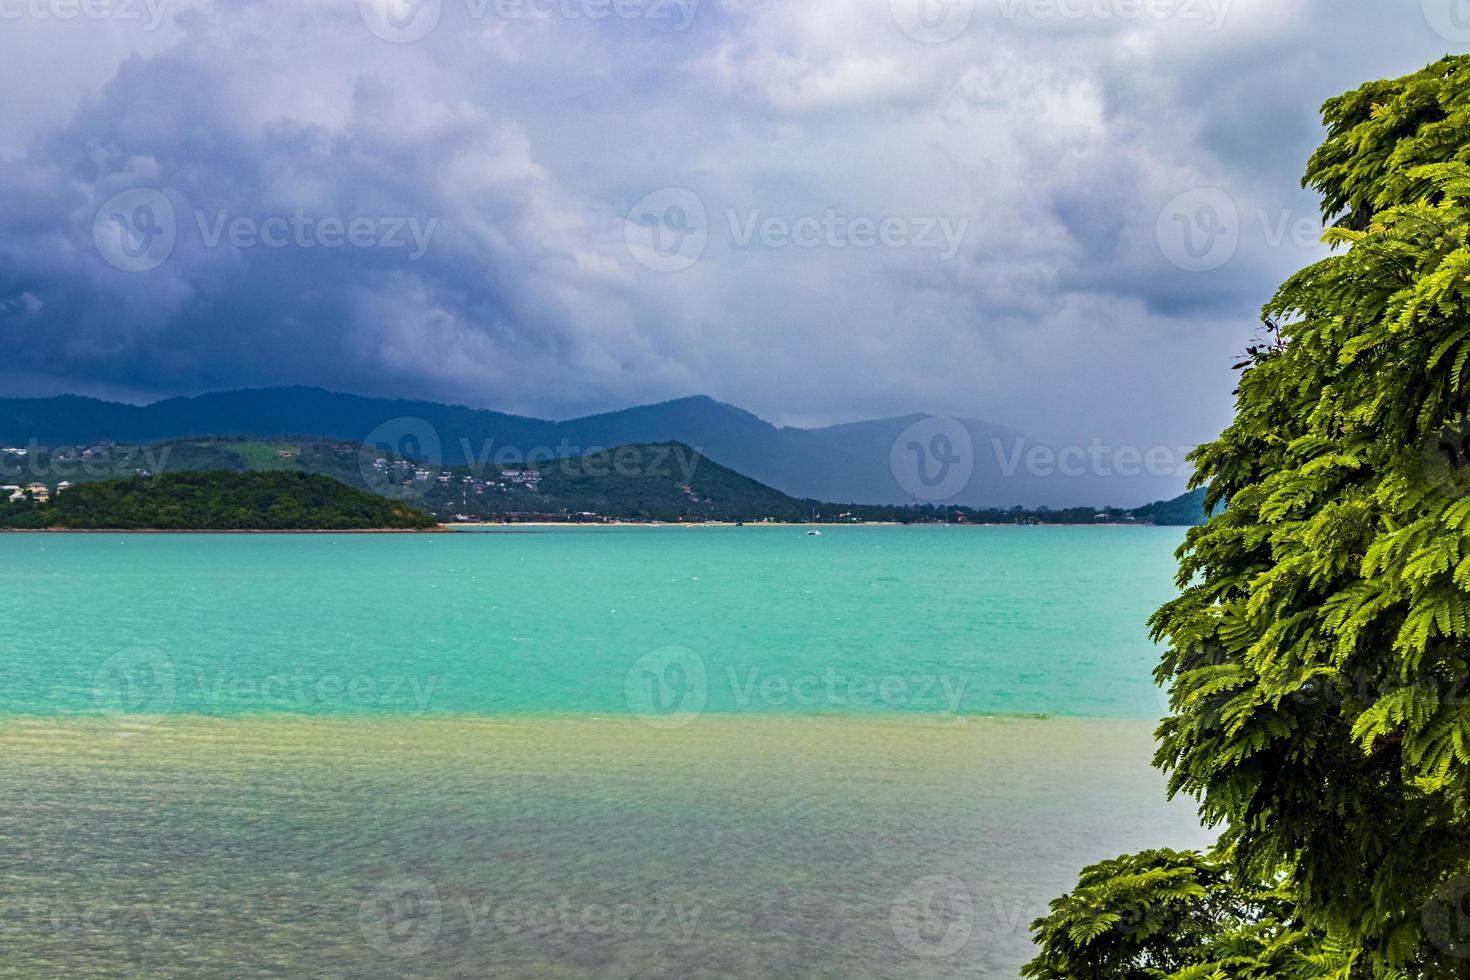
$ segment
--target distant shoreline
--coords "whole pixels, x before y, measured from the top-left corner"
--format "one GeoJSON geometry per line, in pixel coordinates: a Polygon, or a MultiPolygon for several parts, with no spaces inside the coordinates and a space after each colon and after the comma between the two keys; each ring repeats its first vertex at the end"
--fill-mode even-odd
{"type": "Polygon", "coordinates": [[[268,534],[274,535],[303,534],[317,535],[376,534],[407,534],[446,533],[451,529],[443,524],[428,528],[303,529],[189,529],[167,528],[0,528],[0,534],[197,534],[242,535],[268,534]]]}
{"type": "Polygon", "coordinates": [[[448,522],[441,526],[449,530],[486,527],[495,528],[533,527],[537,528],[584,527],[686,528],[731,527],[814,528],[869,527],[1061,527],[1073,528],[1094,527],[1127,528],[1166,526],[1136,522],[1054,523],[1021,524],[986,522],[943,524],[939,523],[865,522],[701,522],[697,523],[618,521],[580,522],[526,521],[522,522],[448,522]]]}
{"type": "Polygon", "coordinates": [[[407,535],[446,533],[475,528],[589,528],[602,527],[658,529],[667,528],[697,529],[702,528],[766,527],[788,529],[820,529],[854,527],[903,527],[1008,528],[1035,527],[1060,528],[1133,528],[1166,526],[1140,523],[1101,522],[1092,524],[1042,523],[1030,525],[999,523],[903,524],[899,522],[842,522],[838,523],[744,522],[660,523],[625,521],[587,522],[449,522],[426,528],[300,529],[191,529],[169,528],[0,528],[0,534],[171,534],[222,535],[345,535],[362,534],[407,535]]]}
{"type": "Polygon", "coordinates": [[[607,521],[471,522],[448,522],[442,526],[449,529],[483,527],[629,527],[662,528],[743,527],[822,528],[856,526],[904,526],[897,522],[769,522],[761,521],[739,522],[722,521],[700,522],[652,522],[611,520],[607,521]]]}

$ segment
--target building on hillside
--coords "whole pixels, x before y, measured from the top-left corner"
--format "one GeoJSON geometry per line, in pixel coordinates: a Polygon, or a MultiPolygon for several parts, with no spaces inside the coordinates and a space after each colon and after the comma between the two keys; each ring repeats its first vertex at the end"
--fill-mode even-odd
{"type": "Polygon", "coordinates": [[[55,493],[59,496],[64,491],[72,488],[73,484],[68,481],[61,481],[56,487],[55,493]]]}
{"type": "Polygon", "coordinates": [[[26,492],[38,503],[45,503],[49,502],[50,496],[50,491],[44,484],[36,483],[32,483],[25,488],[26,492]]]}
{"type": "Polygon", "coordinates": [[[537,490],[542,479],[542,473],[538,470],[503,471],[502,476],[510,483],[526,487],[532,490],[537,490]]]}
{"type": "Polygon", "coordinates": [[[24,500],[24,493],[19,486],[15,485],[0,486],[0,495],[6,498],[9,502],[14,503],[24,500]]]}

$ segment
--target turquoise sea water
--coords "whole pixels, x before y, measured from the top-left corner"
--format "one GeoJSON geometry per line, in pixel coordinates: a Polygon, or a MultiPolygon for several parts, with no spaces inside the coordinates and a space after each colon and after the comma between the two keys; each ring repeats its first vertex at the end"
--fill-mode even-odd
{"type": "Polygon", "coordinates": [[[84,713],[97,710],[224,715],[270,711],[297,713],[617,714],[637,712],[1023,714],[1153,719],[1161,709],[1149,675],[1157,655],[1146,636],[1146,617],[1169,594],[1178,530],[1145,528],[833,528],[816,538],[796,528],[670,528],[468,532],[428,536],[11,535],[0,538],[0,713],[84,713]]]}
{"type": "Polygon", "coordinates": [[[557,529],[422,536],[0,535],[0,977],[93,977],[1012,978],[1029,955],[1028,925],[1087,863],[1145,847],[1207,844],[1189,801],[1165,802],[1162,777],[1149,766],[1158,701],[1144,620],[1168,593],[1179,532],[1161,529],[933,528],[830,528],[818,539],[792,528],[557,529]]]}

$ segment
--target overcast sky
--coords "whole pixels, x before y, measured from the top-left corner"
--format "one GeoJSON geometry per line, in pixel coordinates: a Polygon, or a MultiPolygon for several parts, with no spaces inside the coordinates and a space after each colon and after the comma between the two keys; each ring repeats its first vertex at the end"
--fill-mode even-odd
{"type": "Polygon", "coordinates": [[[1041,437],[1188,445],[1215,434],[1230,415],[1231,357],[1251,340],[1260,307],[1284,275],[1321,254],[1315,200],[1298,186],[1324,97],[1470,48],[1470,14],[1459,0],[441,0],[0,0],[0,394],[83,393],[134,401],[236,387],[305,383],[366,394],[423,397],[558,418],[703,392],[784,424],[815,424],[922,411],[999,421],[1041,437]]]}

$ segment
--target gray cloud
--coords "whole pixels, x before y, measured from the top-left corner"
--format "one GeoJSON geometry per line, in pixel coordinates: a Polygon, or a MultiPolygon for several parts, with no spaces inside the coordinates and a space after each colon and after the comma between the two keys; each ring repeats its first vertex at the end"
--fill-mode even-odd
{"type": "Polygon", "coordinates": [[[1229,417],[1230,355],[1249,341],[1257,310],[1287,273],[1317,256],[1314,200],[1297,186],[1323,99],[1368,78],[1411,70],[1455,47],[1418,16],[1381,6],[1234,0],[1215,22],[1099,16],[1108,0],[1065,8],[1089,13],[1068,18],[1007,0],[979,4],[965,32],[945,43],[918,42],[898,28],[888,0],[708,0],[667,17],[508,17],[466,0],[447,0],[431,34],[403,45],[375,36],[347,0],[193,2],[167,6],[157,27],[116,20],[13,20],[0,40],[0,81],[26,81],[35,96],[0,120],[0,380],[12,393],[84,392],[138,398],[238,386],[307,383],[373,394],[396,393],[557,417],[703,391],[780,421],[812,423],[923,410],[994,419],[1048,438],[1089,437],[1175,445],[1208,437],[1229,417]],[[141,272],[117,269],[98,251],[93,228],[102,204],[136,187],[160,191],[175,210],[177,239],[164,261],[141,272]],[[626,246],[628,208],[665,187],[691,191],[705,211],[707,240],[692,266],[673,273],[645,267],[626,246]],[[1208,272],[1185,269],[1157,233],[1179,195],[1198,218],[1198,188],[1216,188],[1238,217],[1228,256],[1208,272]],[[963,230],[953,257],[916,239],[928,220],[963,230]],[[896,243],[853,244],[888,221],[904,224],[896,243]],[[355,218],[372,223],[359,244],[336,242],[355,218]],[[292,228],[281,248],[260,243],[284,222],[292,228]],[[786,232],[742,240],[742,226],[786,232]],[[255,238],[227,233],[238,218],[255,238]]]}

